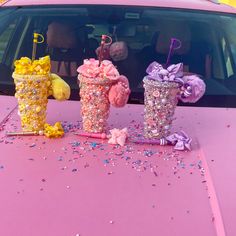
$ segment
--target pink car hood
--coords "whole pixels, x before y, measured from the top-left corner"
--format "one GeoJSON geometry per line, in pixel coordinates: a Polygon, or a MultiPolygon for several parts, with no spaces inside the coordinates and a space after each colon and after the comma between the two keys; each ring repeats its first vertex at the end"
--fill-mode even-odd
{"type": "Polygon", "coordinates": [[[35,1],[29,0],[9,0],[2,4],[5,6],[22,6],[45,5],[49,5],[80,4],[87,4],[91,5],[95,4],[102,5],[112,5],[135,6],[144,6],[156,7],[173,8],[188,9],[199,10],[210,11],[230,13],[236,13],[236,9],[230,6],[222,4],[217,4],[207,0],[168,0],[170,1],[164,0],[143,0],[139,1],[135,0],[127,0],[129,1],[121,0],[113,0],[112,2],[109,0],[89,0],[91,1],[83,0],[69,0],[65,2],[64,0],[33,0],[35,1]]]}
{"type": "MultiPolygon", "coordinates": [[[[0,171],[1,203],[1,220],[0,235],[8,236],[15,235],[33,236],[98,235],[110,236],[127,235],[131,236],[144,235],[154,236],[159,235],[188,235],[197,236],[202,235],[213,236],[236,235],[235,215],[236,205],[235,171],[236,161],[235,155],[236,151],[235,139],[236,127],[235,119],[236,115],[236,109],[178,107],[176,111],[176,119],[172,131],[185,130],[193,140],[191,152],[174,151],[172,147],[165,147],[133,144],[130,140],[125,147],[121,147],[110,145],[105,141],[80,137],[75,134],[81,126],[79,102],[70,101],[62,103],[53,100],[49,100],[47,121],[52,124],[59,120],[64,123],[67,133],[63,139],[51,140],[44,137],[5,137],[5,131],[20,130],[19,118],[17,114],[15,97],[0,96],[0,151],[0,171]]],[[[130,134],[137,132],[142,132],[142,115],[144,107],[140,105],[128,105],[121,109],[112,109],[109,124],[110,128],[114,127],[121,128],[128,127],[130,134]]]]}

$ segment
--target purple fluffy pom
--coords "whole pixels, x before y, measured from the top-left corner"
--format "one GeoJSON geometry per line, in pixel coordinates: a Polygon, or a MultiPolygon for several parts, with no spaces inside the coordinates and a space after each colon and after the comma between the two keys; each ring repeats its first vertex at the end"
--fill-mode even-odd
{"type": "Polygon", "coordinates": [[[196,102],[203,96],[205,92],[206,86],[203,80],[201,79],[196,75],[192,75],[188,76],[185,76],[182,78],[184,82],[184,88],[180,97],[180,100],[183,102],[195,103],[196,102]]]}

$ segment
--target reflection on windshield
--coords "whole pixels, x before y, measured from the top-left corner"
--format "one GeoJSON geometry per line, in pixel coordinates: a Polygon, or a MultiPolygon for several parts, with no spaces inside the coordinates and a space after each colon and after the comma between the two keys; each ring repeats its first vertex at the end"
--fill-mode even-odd
{"type": "Polygon", "coordinates": [[[74,99],[78,99],[77,68],[87,58],[97,58],[102,33],[109,35],[119,46],[115,49],[106,48],[106,58],[112,61],[121,74],[126,75],[129,79],[132,91],[131,101],[140,101],[143,96],[142,78],[146,75],[146,68],[151,62],[156,61],[164,65],[166,62],[171,38],[178,38],[182,43],[182,47],[174,52],[170,62],[175,64],[183,61],[185,74],[197,74],[204,79],[207,85],[206,98],[212,96],[233,96],[236,92],[236,69],[235,65],[236,55],[236,37],[235,33],[236,21],[235,17],[225,15],[221,17],[210,13],[167,10],[131,7],[94,6],[82,7],[52,7],[24,7],[20,9],[1,9],[0,14],[0,61],[1,87],[8,93],[14,93],[11,75],[13,68],[13,61],[23,56],[31,56],[32,48],[30,43],[32,39],[32,34],[36,31],[44,35],[46,39],[45,43],[38,46],[37,57],[41,57],[45,55],[50,55],[52,62],[52,71],[63,77],[70,85],[75,92],[74,99]]]}

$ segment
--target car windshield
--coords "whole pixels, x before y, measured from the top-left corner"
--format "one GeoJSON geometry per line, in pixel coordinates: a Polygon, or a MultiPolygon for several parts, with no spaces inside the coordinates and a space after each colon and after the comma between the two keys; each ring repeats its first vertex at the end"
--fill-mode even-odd
{"type": "MultiPolygon", "coordinates": [[[[14,95],[14,86],[12,76],[14,68],[14,61],[24,56],[31,57],[32,53],[32,39],[34,31],[44,36],[45,41],[37,46],[36,59],[49,54],[52,61],[52,72],[57,73],[70,84],[72,91],[71,99],[79,99],[77,80],[77,67],[82,64],[85,58],[97,58],[97,49],[100,44],[102,34],[110,35],[115,42],[121,42],[117,55],[110,58],[121,74],[126,75],[129,79],[132,92],[130,98],[130,103],[143,103],[143,90],[142,81],[146,73],[146,68],[151,62],[156,61],[164,65],[167,59],[171,38],[178,38],[182,44],[181,48],[173,52],[170,62],[175,63],[183,62],[185,74],[198,74],[206,83],[206,94],[195,106],[236,107],[236,19],[235,15],[215,13],[200,11],[193,11],[144,7],[104,6],[100,5],[82,6],[78,5],[72,6],[42,6],[11,8],[0,8],[0,88],[1,94],[14,95]]],[[[107,58],[113,55],[107,54],[107,58]]]]}

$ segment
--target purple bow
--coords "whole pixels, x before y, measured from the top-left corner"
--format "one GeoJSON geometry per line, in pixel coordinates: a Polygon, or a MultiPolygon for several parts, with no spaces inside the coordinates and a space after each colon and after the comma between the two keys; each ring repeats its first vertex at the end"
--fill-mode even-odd
{"type": "Polygon", "coordinates": [[[191,150],[191,145],[192,139],[188,137],[186,133],[183,131],[178,132],[180,133],[175,133],[167,137],[166,136],[166,140],[174,145],[175,145],[174,149],[179,150],[183,150],[188,149],[186,150],[191,150]]]}
{"type": "Polygon", "coordinates": [[[183,63],[174,64],[170,65],[167,69],[164,69],[162,65],[157,62],[152,62],[148,67],[146,71],[148,74],[147,79],[157,80],[161,82],[164,81],[173,82],[177,82],[183,84],[183,79],[182,81],[183,73],[183,63]]]}

